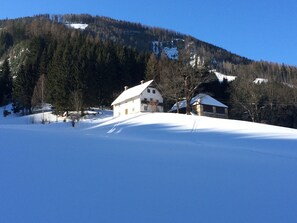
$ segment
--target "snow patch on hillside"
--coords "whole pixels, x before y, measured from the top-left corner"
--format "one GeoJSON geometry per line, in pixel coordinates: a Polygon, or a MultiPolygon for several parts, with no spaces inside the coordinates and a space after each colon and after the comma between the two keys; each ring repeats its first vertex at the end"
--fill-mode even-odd
{"type": "Polygon", "coordinates": [[[172,48],[168,47],[166,47],[163,49],[165,53],[169,59],[178,59],[178,51],[177,47],[170,47],[172,48]]]}
{"type": "MultiPolygon", "coordinates": [[[[154,54],[158,55],[162,52],[164,52],[170,60],[171,59],[178,59],[179,52],[177,47],[175,46],[174,41],[171,41],[171,43],[166,45],[172,45],[170,46],[163,46],[165,45],[161,42],[157,41],[153,41],[152,44],[152,49],[154,54]]],[[[177,39],[176,39],[176,41],[181,41],[177,39]]]]}
{"type": "Polygon", "coordinates": [[[216,76],[220,83],[221,81],[221,84],[224,80],[224,79],[228,81],[226,82],[230,82],[235,80],[236,78],[236,76],[226,75],[216,71],[212,71],[214,72],[216,76]]]}
{"type": "Polygon", "coordinates": [[[268,79],[262,78],[256,78],[253,82],[253,83],[258,84],[268,83],[268,79]]]}
{"type": "Polygon", "coordinates": [[[87,28],[88,26],[88,24],[76,23],[70,23],[65,25],[67,25],[67,26],[75,29],[79,29],[83,30],[87,28]]]}

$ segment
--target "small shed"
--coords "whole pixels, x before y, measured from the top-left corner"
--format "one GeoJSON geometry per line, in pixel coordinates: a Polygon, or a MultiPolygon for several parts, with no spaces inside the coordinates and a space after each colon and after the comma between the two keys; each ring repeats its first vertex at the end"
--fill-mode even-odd
{"type": "Polygon", "coordinates": [[[143,82],[142,80],[141,84],[130,88],[125,87],[125,90],[112,102],[113,110],[113,115],[118,116],[137,113],[144,112],[163,112],[163,98],[161,94],[156,87],[153,80],[149,80],[151,81],[143,82]]]}
{"type": "MultiPolygon", "coordinates": [[[[201,93],[192,98],[190,103],[191,105],[192,113],[196,114],[200,116],[205,116],[221,118],[228,118],[228,106],[227,106],[210,96],[206,94],[201,93]]],[[[185,113],[186,109],[186,100],[185,100],[178,102],[179,113],[185,113]]],[[[177,112],[177,103],[173,105],[173,106],[170,110],[170,112],[177,112]]]]}

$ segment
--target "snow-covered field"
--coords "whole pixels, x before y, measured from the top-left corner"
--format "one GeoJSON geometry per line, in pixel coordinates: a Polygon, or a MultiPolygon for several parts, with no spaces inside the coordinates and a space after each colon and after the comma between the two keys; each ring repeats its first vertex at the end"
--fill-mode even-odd
{"type": "Polygon", "coordinates": [[[38,122],[36,117],[0,117],[0,222],[8,223],[21,222],[89,222],[135,222],[139,223],[146,222],[180,222],[184,223],[209,222],[247,223],[256,222],[297,222],[297,130],[247,122],[165,113],[142,114],[116,118],[105,113],[95,118],[81,121],[73,128],[69,122],[57,122],[53,121],[49,124],[31,124],[33,119],[38,122]]]}

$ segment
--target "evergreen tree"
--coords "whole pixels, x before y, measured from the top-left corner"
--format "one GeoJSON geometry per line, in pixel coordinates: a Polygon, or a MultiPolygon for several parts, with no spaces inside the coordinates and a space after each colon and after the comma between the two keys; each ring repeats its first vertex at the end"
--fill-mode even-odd
{"type": "Polygon", "coordinates": [[[53,105],[56,109],[56,112],[59,113],[69,109],[69,95],[70,93],[67,87],[67,71],[65,71],[64,63],[62,59],[63,55],[64,47],[62,43],[57,44],[57,48],[54,53],[51,63],[49,67],[48,74],[46,77],[46,89],[47,93],[46,97],[47,101],[53,105]]]}
{"type": "Polygon", "coordinates": [[[0,32],[0,56],[2,56],[4,52],[5,53],[7,49],[13,45],[13,37],[10,33],[6,32],[0,32]]]}
{"type": "Polygon", "coordinates": [[[31,112],[31,100],[33,93],[36,81],[36,75],[33,68],[31,64],[25,66],[23,65],[22,64],[15,80],[13,84],[13,98],[15,103],[15,107],[16,111],[18,106],[19,107],[23,109],[23,113],[27,114],[31,112]]]}
{"type": "Polygon", "coordinates": [[[8,103],[11,101],[12,93],[12,78],[8,59],[6,59],[3,64],[0,73],[0,105],[8,103]]]}

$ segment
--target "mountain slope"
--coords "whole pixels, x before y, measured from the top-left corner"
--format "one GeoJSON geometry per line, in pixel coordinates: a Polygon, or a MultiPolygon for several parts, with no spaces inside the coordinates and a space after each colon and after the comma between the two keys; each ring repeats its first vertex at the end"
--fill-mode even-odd
{"type": "Polygon", "coordinates": [[[221,48],[197,39],[188,35],[175,32],[175,31],[168,30],[155,27],[151,27],[140,24],[115,20],[111,18],[97,16],[93,17],[89,15],[73,15],[72,14],[60,16],[59,20],[68,23],[84,23],[89,25],[85,30],[88,31],[102,39],[111,39],[122,44],[142,50],[159,54],[164,53],[169,50],[176,48],[180,50],[184,48],[189,44],[195,45],[195,54],[199,55],[204,60],[208,61],[209,60],[213,63],[221,63],[225,61],[236,64],[246,64],[251,62],[251,60],[231,53],[226,50],[221,48]]]}
{"type": "MultiPolygon", "coordinates": [[[[112,40],[118,43],[143,51],[160,54],[174,48],[181,49],[185,48],[189,44],[195,44],[195,53],[206,61],[210,61],[215,65],[224,61],[236,64],[247,64],[251,62],[251,60],[231,53],[224,49],[202,41],[191,36],[160,28],[150,27],[140,24],[123,21],[115,20],[111,18],[99,16],[92,16],[85,14],[75,15],[77,14],[69,14],[67,15],[41,15],[33,17],[22,18],[18,19],[23,23],[31,23],[37,20],[50,21],[57,23],[64,24],[71,28],[80,27],[84,27],[82,30],[89,35],[95,36],[101,40],[105,41],[112,40]]],[[[2,20],[0,23],[0,28],[4,28],[10,21],[2,20]]]]}
{"type": "MultiPolygon", "coordinates": [[[[297,109],[296,104],[297,68],[289,66],[260,61],[256,62],[231,53],[223,49],[204,42],[190,36],[163,29],[97,16],[83,15],[40,15],[12,20],[0,20],[0,85],[10,86],[15,85],[4,92],[0,90],[0,104],[4,105],[14,100],[20,104],[17,109],[24,107],[29,111],[32,107],[32,102],[37,100],[42,74],[45,78],[45,100],[56,108],[60,113],[81,105],[85,107],[100,106],[110,106],[111,102],[122,92],[123,86],[135,86],[143,79],[153,79],[157,82],[167,75],[172,75],[171,79],[177,79],[182,81],[177,86],[183,86],[182,70],[177,69],[172,70],[177,58],[186,58],[179,67],[186,71],[187,63],[196,62],[200,65],[208,65],[209,69],[214,70],[221,83],[215,80],[211,83],[206,83],[194,93],[208,93],[229,106],[229,116],[238,119],[251,120],[296,128],[297,122],[295,115],[297,109]],[[253,82],[256,78],[267,81],[256,86],[253,82]],[[222,80],[236,77],[241,77],[228,84],[222,80]],[[165,55],[174,60],[168,60],[165,55]]],[[[168,96],[166,102],[170,108],[172,102],[168,96]]],[[[179,93],[184,98],[183,87],[179,88],[179,93]]]]}

